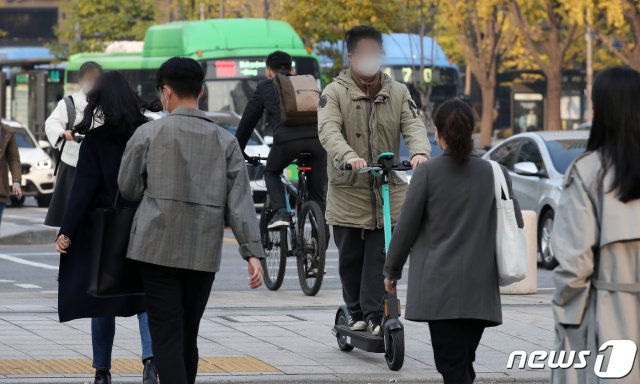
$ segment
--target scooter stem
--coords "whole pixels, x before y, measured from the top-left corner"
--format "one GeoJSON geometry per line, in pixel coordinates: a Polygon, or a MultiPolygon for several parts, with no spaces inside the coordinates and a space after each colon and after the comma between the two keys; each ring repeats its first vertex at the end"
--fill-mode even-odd
{"type": "Polygon", "coordinates": [[[383,203],[383,215],[384,225],[385,247],[385,256],[388,252],[392,234],[391,225],[391,218],[390,201],[389,185],[387,181],[387,176],[383,172],[382,180],[382,184],[381,188],[383,203]]]}

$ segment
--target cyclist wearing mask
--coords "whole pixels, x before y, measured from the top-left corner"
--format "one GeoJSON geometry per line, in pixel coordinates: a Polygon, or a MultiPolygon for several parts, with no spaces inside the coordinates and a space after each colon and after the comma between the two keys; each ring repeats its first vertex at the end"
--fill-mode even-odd
{"type": "Polygon", "coordinates": [[[272,78],[278,74],[294,75],[293,62],[290,55],[282,51],[275,51],[267,57],[266,62],[268,79],[259,82],[255,92],[246,107],[236,133],[240,147],[244,151],[252,132],[262,117],[266,113],[266,126],[273,130],[274,143],[270,151],[264,173],[265,181],[274,214],[268,225],[269,230],[289,225],[289,215],[286,209],[285,196],[285,190],[280,178],[284,169],[293,162],[300,153],[311,153],[308,164],[314,170],[310,173],[309,182],[309,198],[319,203],[323,211],[325,206],[327,155],[318,138],[318,132],[317,125],[289,126],[282,124],[280,120],[280,108],[278,99],[272,78]]]}
{"type": "MultiPolygon", "coordinates": [[[[385,253],[381,191],[379,183],[372,175],[338,170],[348,163],[354,170],[365,167],[384,152],[398,153],[401,134],[408,146],[413,167],[427,160],[430,150],[426,129],[406,86],[393,80],[380,70],[382,55],[382,34],[370,26],[358,26],[347,32],[345,40],[351,67],[343,71],[325,89],[320,99],[318,113],[319,138],[328,154],[329,187],[327,193],[327,223],[333,226],[334,238],[339,251],[339,270],[345,302],[350,312],[349,326],[353,330],[363,331],[368,329],[373,335],[379,335],[384,293],[383,272],[385,253]]],[[[397,174],[392,174],[390,181],[392,220],[393,224],[399,214],[407,187],[397,174]]]]}

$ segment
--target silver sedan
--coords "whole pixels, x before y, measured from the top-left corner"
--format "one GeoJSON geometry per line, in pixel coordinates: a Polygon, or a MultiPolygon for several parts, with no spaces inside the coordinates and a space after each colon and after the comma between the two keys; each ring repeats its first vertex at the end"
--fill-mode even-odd
{"type": "Polygon", "coordinates": [[[506,167],[509,171],[512,179],[514,193],[523,210],[534,210],[538,215],[538,250],[541,258],[541,262],[547,269],[553,269],[557,264],[550,246],[550,241],[554,218],[562,189],[564,174],[575,158],[585,151],[589,135],[589,131],[563,131],[555,132],[545,131],[518,134],[504,141],[484,155],[484,158],[494,160],[506,167]]]}

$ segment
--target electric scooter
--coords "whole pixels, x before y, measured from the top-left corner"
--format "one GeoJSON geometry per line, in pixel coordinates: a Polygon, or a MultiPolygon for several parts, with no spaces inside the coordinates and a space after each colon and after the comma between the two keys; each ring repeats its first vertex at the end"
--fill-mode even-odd
{"type": "MultiPolygon", "coordinates": [[[[339,307],[335,317],[335,324],[332,331],[333,335],[336,336],[339,348],[343,351],[350,351],[356,348],[369,352],[380,353],[385,353],[385,359],[389,368],[395,372],[402,368],[404,360],[404,328],[399,319],[401,312],[400,302],[396,294],[386,293],[384,301],[384,315],[382,321],[382,336],[375,336],[366,331],[351,331],[348,326],[349,312],[345,304],[339,307]]],[[[365,168],[356,170],[360,173],[369,173],[380,179],[383,204],[383,212],[385,243],[385,255],[388,250],[392,235],[390,198],[388,181],[391,171],[404,171],[412,169],[410,161],[404,161],[398,164],[393,164],[394,154],[390,152],[384,152],[377,157],[377,163],[370,164],[365,168]]],[[[351,166],[347,165],[343,170],[351,170],[351,166]]]]}

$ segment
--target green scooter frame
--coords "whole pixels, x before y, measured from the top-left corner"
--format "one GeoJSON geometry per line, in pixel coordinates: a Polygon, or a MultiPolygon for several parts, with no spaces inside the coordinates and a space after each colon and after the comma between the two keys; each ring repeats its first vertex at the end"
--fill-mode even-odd
{"type": "MultiPolygon", "coordinates": [[[[368,352],[385,353],[385,359],[389,368],[395,372],[402,368],[404,360],[404,327],[398,318],[401,314],[399,301],[396,294],[386,294],[384,302],[384,314],[382,322],[382,336],[375,336],[367,332],[349,330],[348,326],[349,312],[346,305],[342,305],[336,313],[335,324],[332,332],[336,336],[339,348],[343,351],[351,351],[354,347],[368,352]]],[[[383,218],[385,241],[385,255],[388,250],[392,234],[389,184],[388,182],[391,171],[403,171],[411,169],[411,164],[407,161],[397,164],[393,164],[394,154],[386,151],[377,157],[377,163],[369,164],[367,168],[360,169],[359,172],[366,172],[380,178],[383,203],[383,218]]],[[[345,170],[350,170],[350,167],[345,167],[345,170]]]]}

